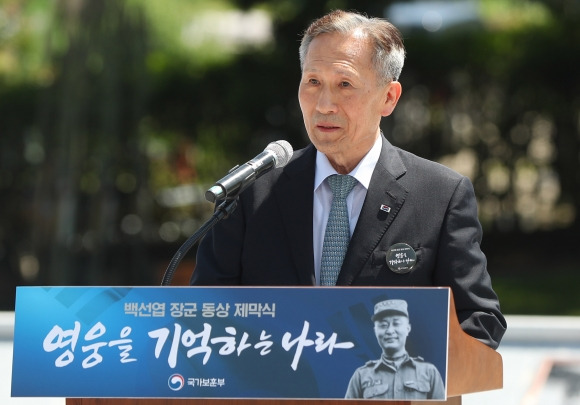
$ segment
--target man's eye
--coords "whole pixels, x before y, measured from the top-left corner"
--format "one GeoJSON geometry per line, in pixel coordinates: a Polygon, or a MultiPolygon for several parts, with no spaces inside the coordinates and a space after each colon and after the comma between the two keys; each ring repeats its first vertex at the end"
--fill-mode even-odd
{"type": "Polygon", "coordinates": [[[309,79],[309,83],[312,84],[316,85],[320,83],[319,82],[317,79],[309,79]]]}
{"type": "Polygon", "coordinates": [[[342,81],[340,84],[341,87],[350,87],[351,85],[350,83],[346,81],[342,81]]]}

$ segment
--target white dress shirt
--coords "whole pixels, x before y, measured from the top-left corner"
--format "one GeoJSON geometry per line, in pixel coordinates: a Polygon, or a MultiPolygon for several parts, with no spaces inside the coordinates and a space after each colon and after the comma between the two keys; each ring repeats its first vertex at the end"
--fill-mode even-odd
{"type": "MultiPolygon", "coordinates": [[[[314,190],[313,209],[313,244],[316,284],[320,286],[320,274],[322,251],[324,236],[332,201],[332,192],[326,180],[327,177],[334,174],[338,174],[323,153],[317,152],[316,160],[314,190]]],[[[362,208],[374,169],[379,158],[382,145],[382,136],[379,136],[370,150],[353,170],[349,174],[357,179],[358,182],[346,199],[349,216],[350,235],[352,236],[362,208]]]]}

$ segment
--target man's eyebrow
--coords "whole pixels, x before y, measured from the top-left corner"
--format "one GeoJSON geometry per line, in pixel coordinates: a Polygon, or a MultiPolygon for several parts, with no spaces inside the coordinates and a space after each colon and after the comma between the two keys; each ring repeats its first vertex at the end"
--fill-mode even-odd
{"type": "Polygon", "coordinates": [[[333,70],[334,73],[338,75],[350,77],[355,77],[357,76],[356,73],[351,70],[342,68],[337,68],[333,70]]]}
{"type": "MultiPolygon", "coordinates": [[[[350,70],[342,68],[337,68],[332,70],[333,73],[340,76],[352,77],[356,77],[357,75],[356,73],[350,70]]],[[[308,67],[303,68],[304,72],[308,72],[317,73],[322,71],[322,70],[316,67],[312,66],[308,67]]]]}

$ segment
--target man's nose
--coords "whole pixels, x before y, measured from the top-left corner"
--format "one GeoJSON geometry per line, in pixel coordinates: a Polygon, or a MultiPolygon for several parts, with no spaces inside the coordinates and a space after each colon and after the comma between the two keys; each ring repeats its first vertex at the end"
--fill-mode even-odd
{"type": "Polygon", "coordinates": [[[323,86],[320,90],[317,102],[317,111],[323,114],[328,114],[337,112],[337,107],[335,98],[336,96],[335,92],[328,86],[323,86]]]}

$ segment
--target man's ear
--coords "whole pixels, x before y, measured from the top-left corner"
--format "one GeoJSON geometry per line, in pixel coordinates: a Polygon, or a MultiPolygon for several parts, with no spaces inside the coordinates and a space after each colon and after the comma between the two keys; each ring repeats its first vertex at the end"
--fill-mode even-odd
{"type": "Polygon", "coordinates": [[[402,93],[402,86],[400,82],[396,81],[392,81],[392,82],[388,84],[385,90],[385,100],[384,105],[382,111],[382,116],[385,117],[391,115],[395,108],[402,93]]]}

